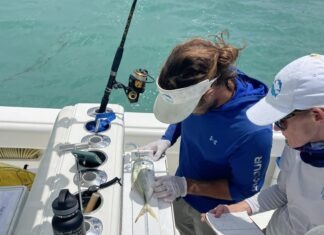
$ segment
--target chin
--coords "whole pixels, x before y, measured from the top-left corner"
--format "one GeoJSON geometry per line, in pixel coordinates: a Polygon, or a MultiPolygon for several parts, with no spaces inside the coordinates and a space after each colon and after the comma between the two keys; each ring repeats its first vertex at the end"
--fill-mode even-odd
{"type": "Polygon", "coordinates": [[[288,139],[285,139],[285,143],[291,148],[298,148],[303,146],[305,144],[292,144],[288,142],[288,139]]]}
{"type": "Polygon", "coordinates": [[[212,106],[210,105],[203,105],[196,107],[194,111],[193,110],[193,114],[200,115],[202,115],[210,111],[211,109],[212,111],[212,106]]]}
{"type": "Polygon", "coordinates": [[[191,114],[198,115],[203,115],[205,113],[201,112],[194,112],[191,114]]]}
{"type": "Polygon", "coordinates": [[[208,110],[200,108],[196,108],[192,113],[196,115],[201,115],[205,114],[208,110]]]}

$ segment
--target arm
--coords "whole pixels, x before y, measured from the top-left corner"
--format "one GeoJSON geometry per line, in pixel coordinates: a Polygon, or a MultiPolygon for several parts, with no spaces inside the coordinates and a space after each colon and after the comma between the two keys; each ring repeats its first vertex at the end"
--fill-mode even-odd
{"type": "Polygon", "coordinates": [[[154,155],[153,156],[153,160],[156,161],[163,157],[167,149],[176,142],[181,133],[181,123],[177,123],[179,124],[170,124],[165,133],[162,137],[162,138],[152,142],[144,146],[139,148],[139,149],[152,150],[154,155]]]}
{"type": "Polygon", "coordinates": [[[200,181],[189,179],[187,179],[187,184],[188,194],[204,196],[220,199],[240,201],[258,192],[262,186],[264,182],[266,172],[269,162],[272,139],[272,132],[263,130],[255,134],[250,136],[243,141],[238,141],[240,145],[231,155],[229,162],[231,169],[231,173],[229,179],[220,179],[212,181],[200,181]]]}
{"type": "Polygon", "coordinates": [[[220,180],[209,182],[198,181],[190,179],[186,179],[185,177],[173,176],[165,175],[167,176],[156,177],[154,187],[154,195],[158,198],[168,202],[172,202],[174,200],[179,197],[184,197],[188,194],[200,195],[200,196],[204,193],[206,193],[202,195],[212,197],[218,196],[217,198],[227,199],[230,198],[227,185],[226,180],[220,180]]]}
{"type": "MultiPolygon", "coordinates": [[[[246,211],[250,216],[252,213],[252,212],[251,208],[247,202],[246,201],[242,201],[231,205],[219,205],[208,212],[214,214],[215,217],[219,217],[223,214],[226,213],[239,212],[246,211]]],[[[204,222],[204,219],[203,220],[204,222]]]]}
{"type": "Polygon", "coordinates": [[[263,190],[259,193],[245,200],[245,201],[249,206],[250,207],[253,214],[255,213],[262,212],[270,210],[275,209],[284,205],[288,202],[287,201],[286,193],[280,190],[278,184],[277,184],[263,190]]]}
{"type": "Polygon", "coordinates": [[[247,211],[249,215],[256,213],[262,212],[278,208],[283,206],[288,203],[286,192],[286,180],[288,173],[289,175],[290,164],[289,162],[293,160],[293,156],[290,156],[288,148],[286,147],[283,154],[282,160],[280,164],[280,168],[281,168],[278,179],[278,183],[261,191],[253,196],[241,202],[230,205],[220,205],[209,211],[217,217],[221,216],[221,214],[226,213],[232,212],[247,211]]]}
{"type": "Polygon", "coordinates": [[[181,134],[181,123],[176,123],[178,124],[173,124],[169,125],[165,133],[162,137],[162,139],[167,140],[169,140],[171,142],[171,146],[176,142],[178,138],[181,134]]]}
{"type": "Polygon", "coordinates": [[[230,157],[229,162],[231,166],[231,173],[229,179],[220,179],[209,181],[194,180],[189,178],[174,176],[166,176],[158,177],[155,188],[156,196],[159,198],[167,198],[167,201],[171,201],[178,197],[183,197],[189,194],[203,196],[220,199],[231,200],[235,200],[240,201],[258,192],[263,184],[267,167],[269,162],[269,158],[272,140],[272,132],[264,133],[266,132],[262,131],[248,138],[247,137],[245,142],[239,141],[241,144],[233,154],[233,157],[230,157]]]}
{"type": "Polygon", "coordinates": [[[291,153],[290,148],[286,146],[282,154],[280,165],[280,170],[278,178],[277,184],[263,190],[258,194],[246,200],[252,209],[253,213],[261,212],[269,210],[278,208],[284,206],[288,202],[287,198],[286,189],[286,181],[290,171],[291,165],[294,160],[294,156],[291,153]]]}
{"type": "Polygon", "coordinates": [[[200,181],[186,178],[187,184],[187,194],[197,195],[201,196],[205,196],[215,198],[227,200],[231,200],[231,197],[228,184],[228,180],[227,179],[223,179],[211,181],[200,181]]]}
{"type": "Polygon", "coordinates": [[[239,144],[235,151],[232,153],[229,161],[231,168],[231,175],[229,181],[229,188],[232,200],[239,201],[249,197],[260,191],[260,190],[264,183],[267,169],[269,164],[270,159],[270,155],[272,144],[272,131],[269,127],[269,129],[264,129],[254,133],[253,135],[251,134],[243,139],[238,141],[239,144]]]}
{"type": "Polygon", "coordinates": [[[209,211],[211,213],[215,215],[215,217],[220,217],[224,213],[237,212],[246,211],[250,215],[255,213],[262,212],[270,210],[275,209],[287,203],[286,194],[280,190],[278,185],[274,185],[270,187],[263,190],[259,193],[243,201],[230,205],[219,205],[209,211]]]}

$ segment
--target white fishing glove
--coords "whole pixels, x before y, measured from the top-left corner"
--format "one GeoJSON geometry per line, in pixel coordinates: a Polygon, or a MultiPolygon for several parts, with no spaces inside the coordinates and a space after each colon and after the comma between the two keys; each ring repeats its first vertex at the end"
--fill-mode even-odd
{"type": "Polygon", "coordinates": [[[144,150],[153,150],[153,160],[156,161],[160,159],[167,149],[171,146],[171,142],[169,140],[159,139],[159,140],[152,142],[144,146],[139,148],[139,149],[144,150]]]}
{"type": "Polygon", "coordinates": [[[185,177],[171,176],[163,176],[159,177],[156,177],[154,187],[154,195],[156,198],[161,199],[167,202],[171,202],[175,200],[175,199],[179,197],[183,197],[187,195],[187,183],[185,177]]]}

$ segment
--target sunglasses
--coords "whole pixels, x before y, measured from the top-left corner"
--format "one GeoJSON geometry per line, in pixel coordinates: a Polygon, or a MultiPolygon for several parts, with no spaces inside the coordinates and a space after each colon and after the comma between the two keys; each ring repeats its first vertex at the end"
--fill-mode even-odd
{"type": "Polygon", "coordinates": [[[274,123],[276,127],[282,131],[285,131],[287,128],[287,120],[292,117],[296,115],[296,113],[304,111],[305,110],[295,110],[283,118],[279,120],[274,123]]]}

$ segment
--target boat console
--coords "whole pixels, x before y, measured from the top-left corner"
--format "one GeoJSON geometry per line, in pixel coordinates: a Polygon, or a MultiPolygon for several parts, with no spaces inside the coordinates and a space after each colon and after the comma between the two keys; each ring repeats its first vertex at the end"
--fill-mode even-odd
{"type": "MultiPolygon", "coordinates": [[[[130,169],[131,159],[131,153],[124,153],[124,109],[118,105],[111,105],[107,107],[114,112],[115,118],[107,124],[105,130],[100,130],[96,122],[93,130],[88,130],[87,125],[94,120],[96,104],[79,104],[63,108],[59,113],[56,120],[46,149],[31,190],[25,203],[16,228],[14,234],[44,234],[48,235],[53,234],[52,223],[53,216],[52,203],[62,189],[67,189],[78,198],[80,208],[83,212],[86,230],[88,235],[123,234],[175,234],[171,204],[156,201],[151,204],[158,216],[158,220],[153,220],[147,215],[143,216],[136,224],[134,220],[143,204],[131,195],[130,169]]],[[[157,174],[166,174],[166,161],[159,161],[155,166],[157,174]]]]}

